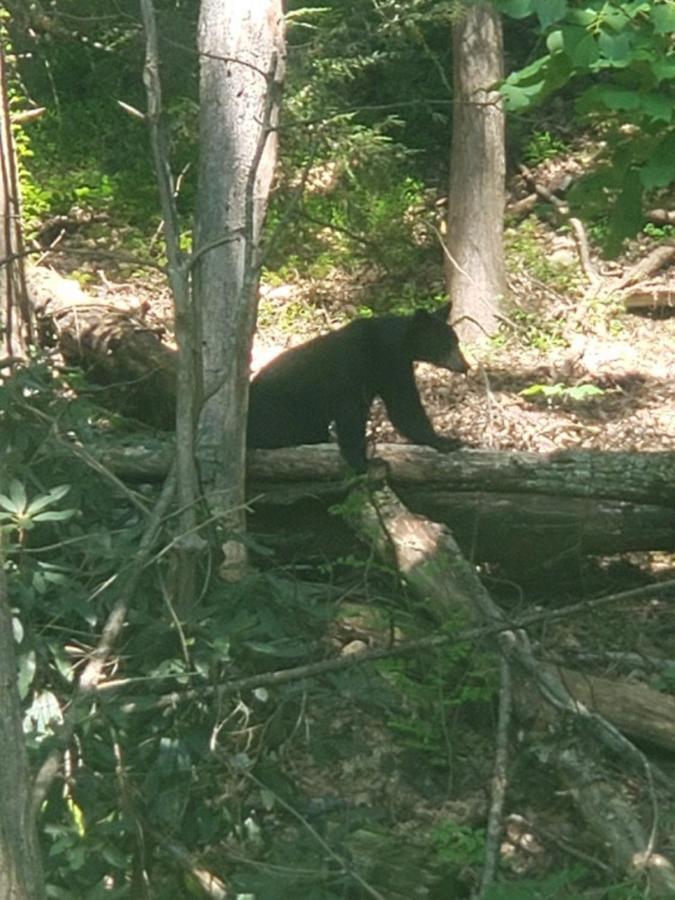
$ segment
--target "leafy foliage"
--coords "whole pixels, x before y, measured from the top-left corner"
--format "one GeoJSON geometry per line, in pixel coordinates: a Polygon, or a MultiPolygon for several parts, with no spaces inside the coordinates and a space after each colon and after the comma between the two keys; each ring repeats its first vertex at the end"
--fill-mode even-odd
{"type": "Polygon", "coordinates": [[[583,384],[568,386],[561,383],[551,385],[543,384],[534,384],[520,391],[521,396],[528,398],[542,398],[549,402],[557,400],[568,400],[574,402],[584,402],[604,395],[604,390],[592,384],[583,384]]]}
{"type": "Polygon", "coordinates": [[[501,89],[508,109],[516,113],[529,110],[563,87],[577,83],[582,87],[576,103],[579,117],[601,131],[606,146],[593,172],[579,181],[569,195],[576,213],[589,218],[605,216],[608,206],[610,211],[604,246],[609,254],[616,254],[625,238],[635,234],[642,225],[642,194],[671,185],[675,179],[675,124],[673,94],[675,83],[675,64],[672,57],[672,38],[675,31],[675,9],[669,0],[614,2],[599,0],[580,4],[559,0],[547,4],[533,0],[503,0],[497,4],[506,14],[519,18],[536,14],[548,51],[507,77],[501,89]]]}

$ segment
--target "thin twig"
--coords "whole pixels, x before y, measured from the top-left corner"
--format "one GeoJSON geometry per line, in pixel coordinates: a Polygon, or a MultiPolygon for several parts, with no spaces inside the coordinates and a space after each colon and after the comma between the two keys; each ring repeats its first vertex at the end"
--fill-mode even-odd
{"type": "Polygon", "coordinates": [[[509,663],[504,657],[500,657],[500,685],[495,760],[492,780],[491,801],[488,818],[485,859],[478,896],[479,899],[485,896],[490,886],[494,882],[498,868],[503,814],[507,785],[508,741],[512,710],[512,687],[509,663]]]}
{"type": "MultiPolygon", "coordinates": [[[[122,711],[126,713],[171,707],[179,703],[213,694],[222,695],[249,691],[264,686],[271,687],[349,668],[353,666],[371,663],[390,657],[429,650],[454,642],[474,641],[489,636],[496,636],[505,632],[589,613],[607,605],[675,592],[675,579],[575,604],[562,609],[528,614],[511,621],[504,620],[490,625],[468,628],[453,634],[434,634],[417,640],[403,641],[386,647],[362,651],[349,655],[229,681],[225,683],[205,685],[186,690],[175,690],[160,696],[149,706],[145,703],[138,704],[133,700],[123,704],[122,711]]],[[[135,683],[135,679],[115,679],[99,685],[99,693],[117,692],[135,683]]],[[[142,679],[146,684],[149,679],[142,679]]],[[[169,675],[162,678],[173,678],[169,675]]]]}

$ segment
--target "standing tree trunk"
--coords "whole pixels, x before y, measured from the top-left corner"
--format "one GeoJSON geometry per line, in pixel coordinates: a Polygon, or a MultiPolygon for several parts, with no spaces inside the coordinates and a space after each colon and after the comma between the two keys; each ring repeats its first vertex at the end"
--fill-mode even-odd
{"type": "Polygon", "coordinates": [[[502,32],[500,14],[490,3],[471,3],[461,17],[453,22],[453,72],[454,104],[451,152],[446,269],[448,292],[453,304],[452,318],[463,341],[478,341],[497,330],[499,302],[505,291],[505,277],[503,251],[504,180],[505,175],[504,118],[500,96],[492,87],[503,76],[502,32]]]}
{"type": "Polygon", "coordinates": [[[26,756],[20,704],[16,683],[17,672],[11,613],[7,596],[3,560],[0,556],[0,761],[0,876],[0,897],[4,900],[40,900],[44,895],[42,868],[34,822],[31,813],[30,778],[26,756]]]}
{"type": "Polygon", "coordinates": [[[276,159],[276,128],[284,66],[285,32],[281,0],[202,0],[199,28],[200,76],[200,128],[201,148],[195,242],[195,284],[200,340],[204,402],[198,424],[197,453],[203,487],[210,511],[218,517],[229,536],[224,548],[224,572],[236,578],[245,559],[244,546],[238,539],[244,529],[245,442],[250,350],[256,317],[257,293],[261,260],[260,246],[261,232],[276,159]]]}
{"type": "Polygon", "coordinates": [[[20,192],[10,119],[5,49],[0,43],[0,334],[2,341],[0,357],[4,351],[8,357],[24,355],[28,344],[32,342],[32,322],[27,296],[22,253],[23,247],[20,213],[20,192]]]}

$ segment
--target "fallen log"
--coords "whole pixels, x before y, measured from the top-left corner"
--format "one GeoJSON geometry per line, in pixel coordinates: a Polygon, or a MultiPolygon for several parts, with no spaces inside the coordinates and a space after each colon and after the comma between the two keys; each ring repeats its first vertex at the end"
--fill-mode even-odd
{"type": "Polygon", "coordinates": [[[393,561],[412,592],[441,623],[454,611],[464,618],[490,625],[503,624],[504,628],[494,645],[506,656],[516,675],[514,688],[525,732],[546,722],[547,764],[559,779],[614,869],[630,878],[640,873],[646,880],[650,894],[656,897],[675,897],[675,869],[670,859],[655,851],[657,800],[653,787],[653,774],[647,759],[616,730],[626,723],[639,734],[648,733],[651,737],[663,735],[653,717],[666,710],[672,727],[675,704],[659,706],[657,694],[646,687],[621,694],[620,713],[614,708],[622,688],[609,689],[607,681],[544,665],[534,658],[528,636],[522,629],[513,630],[477,575],[475,567],[464,558],[450,531],[408,511],[390,488],[384,486],[374,491],[361,490],[352,520],[366,541],[370,540],[377,554],[389,564],[393,561]],[[625,762],[632,789],[627,792],[616,766],[617,758],[625,762]],[[603,701],[596,705],[596,693],[602,693],[603,701]],[[652,805],[645,815],[645,801],[652,805]],[[650,714],[642,711],[646,701],[650,714]]]}
{"type": "MultiPolygon", "coordinates": [[[[388,465],[391,484],[411,511],[451,526],[462,549],[473,559],[505,562],[515,566],[587,554],[610,554],[633,550],[675,550],[675,453],[649,453],[566,451],[545,454],[499,451],[462,451],[444,456],[424,447],[391,444],[377,446],[377,455],[388,465]]],[[[324,509],[345,496],[349,473],[335,445],[315,445],[277,450],[259,450],[249,453],[248,491],[255,513],[251,521],[253,529],[265,530],[265,524],[280,516],[287,524],[291,506],[297,509],[299,522],[308,505],[324,509]]],[[[121,478],[150,481],[165,477],[171,456],[171,445],[155,441],[154,449],[110,447],[99,452],[99,459],[121,478]]]]}
{"type": "Polygon", "coordinates": [[[628,288],[621,293],[623,305],[628,310],[650,310],[675,308],[675,282],[655,284],[643,283],[628,288]]]}
{"type": "Polygon", "coordinates": [[[42,346],[57,345],[66,363],[81,368],[98,387],[97,398],[105,406],[158,428],[173,429],[175,420],[176,353],[162,342],[161,331],[145,322],[146,311],[141,304],[134,308],[123,302],[103,302],[84,293],[76,281],[64,278],[46,267],[29,269],[28,280],[30,303],[37,320],[39,340],[42,346]]]}

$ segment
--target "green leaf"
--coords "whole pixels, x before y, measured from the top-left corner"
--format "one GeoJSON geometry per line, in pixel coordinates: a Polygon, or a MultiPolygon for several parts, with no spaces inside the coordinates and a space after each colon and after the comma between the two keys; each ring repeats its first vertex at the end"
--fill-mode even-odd
{"type": "Polygon", "coordinates": [[[633,110],[641,108],[642,98],[637,91],[624,88],[611,84],[605,84],[595,86],[586,91],[579,100],[577,105],[580,112],[585,113],[597,111],[600,106],[612,110],[633,110]]]}
{"type": "Polygon", "coordinates": [[[631,0],[631,2],[623,3],[623,10],[630,18],[634,18],[650,11],[652,7],[652,2],[649,0],[631,0]]]}
{"type": "Polygon", "coordinates": [[[500,91],[505,99],[505,105],[507,110],[513,112],[519,111],[530,107],[536,100],[539,95],[543,90],[545,84],[544,80],[532,85],[522,87],[506,83],[501,86],[500,91]]]}
{"type": "Polygon", "coordinates": [[[12,630],[14,642],[18,644],[22,643],[24,636],[24,629],[22,624],[20,620],[16,617],[12,617],[12,630]]]}
{"type": "Polygon", "coordinates": [[[675,58],[671,56],[672,57],[661,58],[651,61],[650,62],[651,71],[658,82],[670,79],[675,79],[675,58]]]}
{"type": "Polygon", "coordinates": [[[543,30],[547,28],[564,17],[567,11],[567,0],[534,0],[533,6],[543,30]]]}
{"type": "Polygon", "coordinates": [[[574,9],[570,10],[567,17],[567,21],[571,24],[580,26],[584,29],[596,22],[597,14],[593,9],[585,8],[587,9],[574,9]]]}
{"type": "Polygon", "coordinates": [[[564,385],[558,383],[554,385],[538,384],[534,384],[523,389],[518,393],[524,397],[534,397],[538,396],[547,397],[551,397],[560,396],[564,390],[564,385]]]}
{"type": "Polygon", "coordinates": [[[609,230],[606,245],[607,252],[611,257],[618,253],[624,239],[637,233],[643,223],[642,206],[642,183],[637,169],[631,169],[626,173],[623,188],[609,214],[609,230]]]}
{"type": "Polygon", "coordinates": [[[617,34],[613,34],[606,31],[600,33],[598,42],[599,48],[604,57],[612,62],[613,66],[622,67],[629,65],[633,57],[632,53],[633,45],[633,35],[628,32],[622,32],[617,34]]]}
{"type": "Polygon", "coordinates": [[[507,83],[514,84],[521,84],[539,79],[550,60],[549,55],[544,55],[520,70],[511,74],[507,79],[507,83]]]}
{"type": "Polygon", "coordinates": [[[629,17],[624,10],[605,4],[602,13],[601,21],[605,28],[609,28],[618,33],[623,32],[629,24],[629,17]]]}
{"type": "Polygon", "coordinates": [[[582,27],[567,24],[562,26],[563,49],[575,68],[585,69],[590,67],[598,60],[600,53],[597,42],[592,34],[582,27]]]}
{"type": "Polygon", "coordinates": [[[15,479],[10,483],[9,490],[10,499],[14,506],[14,511],[22,511],[26,508],[27,498],[24,485],[15,479]]]}
{"type": "Polygon", "coordinates": [[[517,19],[524,18],[533,13],[535,6],[535,0],[499,0],[497,5],[504,15],[517,19]]]}
{"type": "Polygon", "coordinates": [[[31,516],[48,506],[57,502],[65,496],[70,489],[70,485],[60,485],[49,490],[46,494],[42,495],[31,501],[25,513],[31,516]]]}
{"type": "Polygon", "coordinates": [[[21,699],[25,699],[33,682],[37,668],[35,651],[31,650],[26,654],[20,656],[18,663],[18,667],[17,688],[21,699]]]}
{"type": "Polygon", "coordinates": [[[573,400],[578,401],[586,400],[592,397],[601,396],[606,392],[604,390],[592,384],[583,384],[567,388],[565,392],[566,396],[573,400]]]}
{"type": "Polygon", "coordinates": [[[653,151],[648,162],[640,169],[640,179],[645,189],[650,189],[666,187],[675,180],[675,133],[671,133],[662,140],[653,151]]]}
{"type": "Polygon", "coordinates": [[[675,5],[672,1],[654,6],[650,12],[650,16],[654,29],[657,34],[669,34],[675,31],[675,5]]]}
{"type": "Polygon", "coordinates": [[[72,509],[67,510],[51,511],[40,513],[31,517],[34,522],[55,521],[63,521],[68,519],[75,515],[76,510],[72,509]]]}
{"type": "Polygon", "coordinates": [[[642,96],[642,107],[644,111],[654,122],[661,121],[668,123],[673,120],[674,103],[671,96],[657,93],[650,93],[642,96]]]}
{"type": "Polygon", "coordinates": [[[563,35],[561,30],[558,29],[551,32],[546,39],[546,44],[547,48],[551,54],[562,52],[564,48],[563,43],[563,35]]]}

